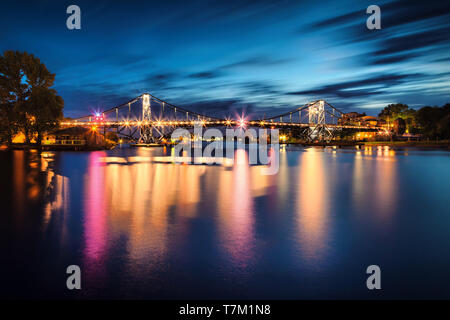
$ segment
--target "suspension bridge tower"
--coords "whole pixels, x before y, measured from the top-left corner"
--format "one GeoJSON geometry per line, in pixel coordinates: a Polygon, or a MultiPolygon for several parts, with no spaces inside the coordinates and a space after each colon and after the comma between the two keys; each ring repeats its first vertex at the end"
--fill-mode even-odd
{"type": "MultiPolygon", "coordinates": [[[[326,115],[327,111],[325,108],[325,100],[320,100],[315,103],[309,106],[308,111],[310,127],[309,136],[310,140],[317,140],[322,142],[331,140],[333,136],[333,133],[327,125],[326,120],[326,115]]],[[[333,118],[334,116],[334,110],[333,112],[333,118]]]]}
{"type": "Polygon", "coordinates": [[[142,97],[142,120],[140,130],[140,140],[145,144],[154,142],[153,141],[153,132],[152,121],[151,114],[152,116],[151,107],[151,96],[148,94],[143,94],[142,97]]]}

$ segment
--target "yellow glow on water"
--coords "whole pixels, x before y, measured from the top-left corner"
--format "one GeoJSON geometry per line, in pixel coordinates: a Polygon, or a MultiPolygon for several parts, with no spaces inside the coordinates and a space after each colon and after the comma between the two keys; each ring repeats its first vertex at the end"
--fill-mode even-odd
{"type": "Polygon", "coordinates": [[[322,258],[325,253],[328,228],[327,222],[329,213],[328,196],[325,167],[323,153],[314,148],[310,148],[300,156],[299,181],[299,190],[297,211],[298,217],[297,221],[298,225],[298,235],[302,250],[301,253],[307,262],[313,264],[322,258]]]}
{"type": "Polygon", "coordinates": [[[13,151],[14,166],[13,169],[13,180],[14,184],[13,188],[14,196],[14,201],[17,212],[22,213],[23,211],[25,190],[25,156],[24,152],[20,151],[13,151]]]}
{"type": "Polygon", "coordinates": [[[221,170],[219,178],[218,203],[218,211],[220,219],[220,233],[223,244],[234,266],[238,268],[244,268],[250,263],[254,253],[253,250],[254,233],[253,228],[254,218],[253,197],[251,193],[251,181],[252,177],[248,160],[247,153],[243,150],[236,150],[235,155],[236,160],[231,172],[228,170],[221,170]]]}
{"type": "Polygon", "coordinates": [[[375,180],[373,183],[375,187],[374,193],[372,196],[376,199],[375,204],[380,217],[382,221],[389,219],[396,206],[397,193],[398,191],[396,185],[397,165],[397,161],[389,157],[396,155],[387,149],[384,154],[378,155],[383,157],[381,161],[376,161],[375,174],[375,180]]]}

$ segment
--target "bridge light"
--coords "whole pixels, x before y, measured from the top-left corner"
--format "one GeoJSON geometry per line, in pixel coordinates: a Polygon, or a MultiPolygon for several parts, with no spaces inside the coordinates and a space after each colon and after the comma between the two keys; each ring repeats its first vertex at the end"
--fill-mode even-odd
{"type": "Polygon", "coordinates": [[[246,123],[245,119],[242,118],[238,120],[238,123],[239,127],[243,128],[244,126],[245,128],[246,123]]]}
{"type": "Polygon", "coordinates": [[[94,122],[101,122],[105,120],[104,114],[103,113],[95,112],[94,115],[94,122]]]}
{"type": "Polygon", "coordinates": [[[231,125],[231,120],[226,120],[226,125],[229,126],[231,125]]]}

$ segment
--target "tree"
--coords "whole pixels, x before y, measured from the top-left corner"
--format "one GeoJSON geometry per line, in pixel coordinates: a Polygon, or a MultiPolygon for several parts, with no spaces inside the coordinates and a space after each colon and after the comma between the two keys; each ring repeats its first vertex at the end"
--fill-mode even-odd
{"type": "Polygon", "coordinates": [[[395,104],[390,104],[381,111],[378,118],[385,120],[389,125],[398,119],[403,119],[405,122],[407,132],[411,132],[416,125],[415,118],[416,120],[416,110],[408,107],[408,105],[399,103],[395,104]]]}
{"type": "Polygon", "coordinates": [[[63,104],[62,98],[52,88],[55,77],[38,58],[31,54],[24,52],[5,51],[0,58],[0,133],[10,144],[14,135],[20,130],[25,134],[26,141],[30,142],[31,138],[36,136],[39,143],[44,132],[56,126],[59,120],[62,116],[63,104]]]}
{"type": "Polygon", "coordinates": [[[418,110],[416,114],[415,119],[420,128],[420,132],[426,137],[436,139],[450,139],[450,104],[447,104],[442,107],[434,107],[426,106],[418,110]]]}
{"type": "Polygon", "coordinates": [[[58,126],[58,120],[62,119],[63,115],[62,111],[64,103],[62,98],[56,94],[56,91],[52,89],[37,87],[32,93],[26,105],[27,107],[27,112],[31,117],[29,122],[29,127],[33,133],[37,133],[36,141],[40,146],[44,133],[58,126]]]}
{"type": "Polygon", "coordinates": [[[0,133],[2,136],[2,140],[6,140],[10,144],[14,135],[18,132],[19,126],[19,111],[21,104],[25,101],[26,91],[26,85],[22,83],[23,73],[21,70],[21,54],[17,52],[5,51],[4,55],[0,57],[0,133]]]}
{"type": "Polygon", "coordinates": [[[408,106],[404,104],[398,103],[396,104],[390,104],[387,106],[380,112],[379,117],[380,118],[384,120],[389,124],[391,123],[398,118],[407,110],[408,110],[408,106]]]}

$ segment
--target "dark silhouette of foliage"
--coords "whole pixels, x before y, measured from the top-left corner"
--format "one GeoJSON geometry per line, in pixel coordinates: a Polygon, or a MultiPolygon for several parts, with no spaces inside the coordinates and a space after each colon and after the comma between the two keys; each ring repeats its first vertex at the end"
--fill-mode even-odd
{"type": "Polygon", "coordinates": [[[415,116],[416,110],[410,108],[405,104],[398,103],[396,104],[390,104],[381,111],[379,115],[379,118],[386,121],[389,124],[391,124],[398,119],[403,119],[405,123],[407,131],[411,132],[413,127],[415,126],[415,116]]]}
{"type": "Polygon", "coordinates": [[[427,106],[422,108],[417,111],[416,116],[416,121],[419,127],[420,132],[427,138],[438,139],[450,139],[450,104],[447,104],[442,107],[433,107],[427,106]]]}
{"type": "Polygon", "coordinates": [[[62,112],[64,103],[62,98],[52,88],[55,77],[38,58],[31,54],[25,52],[11,51],[5,51],[0,58],[0,137],[10,143],[14,135],[21,131],[25,134],[26,140],[29,143],[32,137],[36,137],[39,144],[43,133],[57,126],[59,121],[62,117],[62,112]]]}

